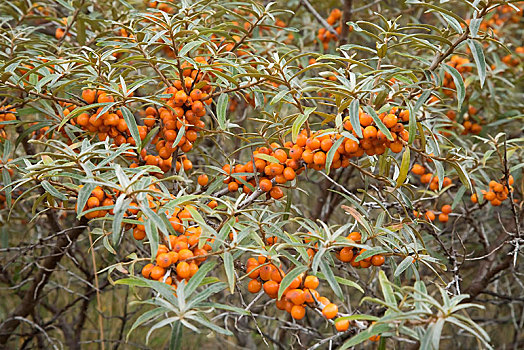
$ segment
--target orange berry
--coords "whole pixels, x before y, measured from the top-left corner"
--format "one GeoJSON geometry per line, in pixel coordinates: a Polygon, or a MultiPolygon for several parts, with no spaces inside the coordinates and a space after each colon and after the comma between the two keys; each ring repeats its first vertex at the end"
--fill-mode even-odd
{"type": "Polygon", "coordinates": [[[444,213],[440,213],[442,214],[439,214],[438,219],[440,222],[445,223],[449,220],[449,218],[448,214],[444,213]]]}
{"type": "Polygon", "coordinates": [[[198,178],[198,184],[203,187],[207,186],[209,180],[207,175],[205,174],[201,174],[198,178]]]}
{"type": "Polygon", "coordinates": [[[442,212],[446,214],[450,214],[452,211],[452,207],[449,205],[443,205],[441,209],[442,212]]]}
{"type": "Polygon", "coordinates": [[[339,321],[335,321],[335,326],[338,332],[343,332],[349,329],[349,320],[337,320],[339,321]]]}
{"type": "Polygon", "coordinates": [[[300,289],[290,289],[286,294],[286,298],[292,302],[296,305],[302,305],[306,300],[306,295],[304,291],[300,289]]]}
{"type": "Polygon", "coordinates": [[[312,275],[308,276],[307,276],[304,281],[304,287],[310,289],[316,289],[319,285],[319,281],[317,277],[315,276],[310,276],[312,275]]]}
{"type": "Polygon", "coordinates": [[[324,165],[326,161],[326,154],[323,152],[316,152],[313,157],[313,160],[314,164],[320,165],[324,165]]]}
{"type": "Polygon", "coordinates": [[[339,254],[339,257],[340,261],[345,262],[350,262],[353,258],[353,251],[351,247],[346,247],[342,248],[339,254]]]}
{"type": "Polygon", "coordinates": [[[425,173],[425,169],[422,165],[418,164],[414,164],[411,170],[414,174],[419,175],[423,175],[425,173]]]}
{"type": "Polygon", "coordinates": [[[87,202],[87,206],[90,208],[92,208],[100,206],[100,200],[96,197],[89,197],[89,198],[87,202]]]}
{"type": "Polygon", "coordinates": [[[282,189],[279,187],[273,187],[269,192],[271,197],[278,200],[278,199],[282,198],[284,194],[283,193],[282,189]]]}
{"type": "Polygon", "coordinates": [[[371,259],[371,264],[374,266],[380,266],[384,264],[385,260],[384,256],[380,255],[374,255],[371,259]]]}
{"type": "Polygon", "coordinates": [[[269,192],[272,188],[273,187],[272,182],[268,179],[264,178],[259,181],[259,186],[261,190],[265,192],[269,192]]]}
{"type": "Polygon", "coordinates": [[[303,306],[299,305],[294,305],[291,309],[291,315],[295,320],[299,320],[303,318],[305,315],[305,309],[303,306]]]}
{"type": "Polygon", "coordinates": [[[152,270],[151,271],[150,278],[154,280],[158,280],[162,278],[165,274],[165,269],[159,266],[154,266],[152,270]]]}
{"type": "Polygon", "coordinates": [[[425,218],[429,221],[434,221],[435,219],[435,214],[431,211],[427,211],[425,214],[425,218]]]}
{"type": "Polygon", "coordinates": [[[278,294],[279,284],[277,282],[269,280],[264,283],[263,287],[266,294],[272,298],[276,298],[278,294]]]}
{"type": "Polygon", "coordinates": [[[261,290],[262,286],[261,282],[256,279],[252,279],[249,283],[248,286],[248,291],[251,293],[257,293],[261,290]]]}
{"type": "Polygon", "coordinates": [[[347,238],[354,241],[356,243],[360,243],[361,239],[361,234],[358,232],[351,232],[348,236],[347,238]]]}
{"type": "Polygon", "coordinates": [[[145,265],[142,270],[141,272],[144,278],[150,278],[151,273],[155,265],[154,265],[150,263],[146,265],[145,265]]]}
{"type": "Polygon", "coordinates": [[[176,270],[177,276],[183,279],[185,279],[189,278],[191,273],[189,264],[187,262],[183,261],[177,264],[176,270]]]}
{"type": "Polygon", "coordinates": [[[377,129],[373,126],[369,125],[371,126],[367,126],[364,130],[363,135],[365,139],[372,139],[377,137],[377,129]]]}
{"type": "Polygon", "coordinates": [[[166,268],[170,266],[171,264],[171,256],[167,253],[162,253],[157,256],[156,263],[159,266],[163,268],[166,268]]]}
{"type": "Polygon", "coordinates": [[[322,309],[322,313],[327,319],[331,319],[335,317],[338,313],[338,308],[335,304],[331,303],[329,303],[322,309]]]}

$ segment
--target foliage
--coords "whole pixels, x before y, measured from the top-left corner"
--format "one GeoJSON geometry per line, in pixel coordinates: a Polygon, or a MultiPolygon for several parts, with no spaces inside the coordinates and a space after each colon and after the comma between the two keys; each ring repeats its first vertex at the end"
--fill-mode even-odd
{"type": "Polygon", "coordinates": [[[11,347],[80,348],[84,346],[195,348],[230,344],[251,348],[412,348],[435,349],[452,344],[461,348],[518,348],[524,345],[522,283],[523,104],[523,1],[510,1],[310,1],[271,2],[256,0],[142,1],[24,0],[0,3],[0,215],[1,263],[0,344],[11,347]]]}

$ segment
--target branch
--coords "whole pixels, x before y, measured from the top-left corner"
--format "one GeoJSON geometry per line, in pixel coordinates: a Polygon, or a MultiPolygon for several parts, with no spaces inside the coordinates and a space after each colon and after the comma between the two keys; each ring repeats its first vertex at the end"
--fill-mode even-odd
{"type": "Polygon", "coordinates": [[[341,28],[340,41],[340,45],[344,45],[348,42],[349,30],[350,32],[349,26],[347,22],[351,21],[352,14],[353,0],[343,0],[344,6],[343,10],[341,28]]]}
{"type": "Polygon", "coordinates": [[[301,2],[306,8],[315,18],[324,27],[338,39],[339,37],[338,33],[335,30],[323,17],[319,14],[309,2],[308,0],[301,0],[301,2]]]}
{"type": "Polygon", "coordinates": [[[88,221],[84,216],[81,219],[76,221],[72,228],[64,230],[62,235],[57,241],[55,246],[52,250],[50,255],[43,261],[41,268],[36,274],[31,285],[24,295],[21,302],[0,326],[0,345],[5,346],[9,339],[21,322],[19,318],[24,318],[33,313],[45,286],[49,281],[50,277],[62,258],[67,252],[68,248],[74,243],[87,226],[88,221]]]}

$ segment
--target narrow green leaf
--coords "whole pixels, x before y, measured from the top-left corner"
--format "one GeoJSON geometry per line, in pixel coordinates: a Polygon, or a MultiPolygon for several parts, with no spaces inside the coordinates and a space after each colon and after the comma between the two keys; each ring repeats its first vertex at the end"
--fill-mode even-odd
{"type": "Polygon", "coordinates": [[[137,124],[134,116],[131,112],[127,107],[123,106],[121,109],[123,117],[134,140],[138,148],[139,153],[140,151],[141,140],[137,124]]]}
{"type": "Polygon", "coordinates": [[[46,180],[43,180],[41,184],[45,191],[50,194],[54,197],[64,201],[67,201],[68,199],[65,195],[61,193],[53,186],[46,180]]]}
{"type": "Polygon", "coordinates": [[[397,176],[396,186],[399,187],[403,184],[407,177],[409,171],[410,165],[410,151],[409,147],[406,147],[402,157],[402,160],[400,168],[398,178],[397,176]]]}
{"type": "Polygon", "coordinates": [[[344,299],[344,295],[340,286],[338,282],[335,277],[334,273],[327,261],[324,258],[320,263],[320,268],[328,283],[338,298],[343,301],[344,299]]]}
{"type": "Polygon", "coordinates": [[[313,111],[315,111],[316,107],[306,107],[303,114],[301,114],[297,117],[293,123],[292,128],[292,141],[295,142],[302,127],[302,126],[308,118],[313,111]]]}
{"type": "Polygon", "coordinates": [[[480,86],[483,87],[486,77],[486,65],[485,58],[482,45],[477,41],[472,39],[468,39],[467,42],[472,54],[477,67],[479,77],[480,81],[480,86]]]}
{"type": "Polygon", "coordinates": [[[444,70],[448,72],[451,75],[457,90],[458,109],[460,110],[465,97],[465,87],[463,79],[461,75],[458,71],[458,70],[451,66],[447,64],[443,64],[442,66],[444,70]]]}
{"type": "Polygon", "coordinates": [[[328,152],[327,151],[326,160],[326,173],[329,174],[333,159],[338,148],[342,143],[345,139],[345,137],[340,137],[332,146],[328,152]]]}
{"type": "Polygon", "coordinates": [[[349,108],[350,122],[355,132],[359,138],[363,137],[361,129],[361,127],[359,119],[359,99],[355,99],[350,103],[349,108]]]}
{"type": "Polygon", "coordinates": [[[224,252],[222,259],[223,257],[224,266],[226,274],[228,280],[229,288],[232,295],[234,292],[235,282],[234,263],[232,254],[229,252],[224,252]]]}
{"type": "Polygon", "coordinates": [[[412,265],[413,257],[407,255],[397,267],[395,270],[394,275],[394,277],[397,277],[405,271],[408,267],[412,265]]]}
{"type": "Polygon", "coordinates": [[[393,289],[384,271],[380,269],[379,274],[379,281],[381,288],[385,301],[389,304],[396,304],[395,295],[394,297],[393,289]]]}
{"type": "Polygon", "coordinates": [[[226,93],[222,93],[218,98],[216,110],[219,126],[221,130],[226,130],[226,125],[227,125],[226,121],[227,115],[227,109],[229,102],[229,97],[226,93]]]}

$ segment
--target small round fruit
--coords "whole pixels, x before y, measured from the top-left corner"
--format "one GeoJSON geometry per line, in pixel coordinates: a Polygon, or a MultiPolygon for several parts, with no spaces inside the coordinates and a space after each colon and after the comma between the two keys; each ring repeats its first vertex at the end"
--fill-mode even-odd
{"type": "Polygon", "coordinates": [[[294,305],[291,309],[291,316],[296,320],[301,320],[305,315],[305,309],[303,306],[299,305],[294,305]]]}
{"type": "Polygon", "coordinates": [[[331,319],[335,317],[338,313],[338,308],[335,304],[331,303],[329,303],[322,309],[322,313],[327,319],[331,319]]]}

